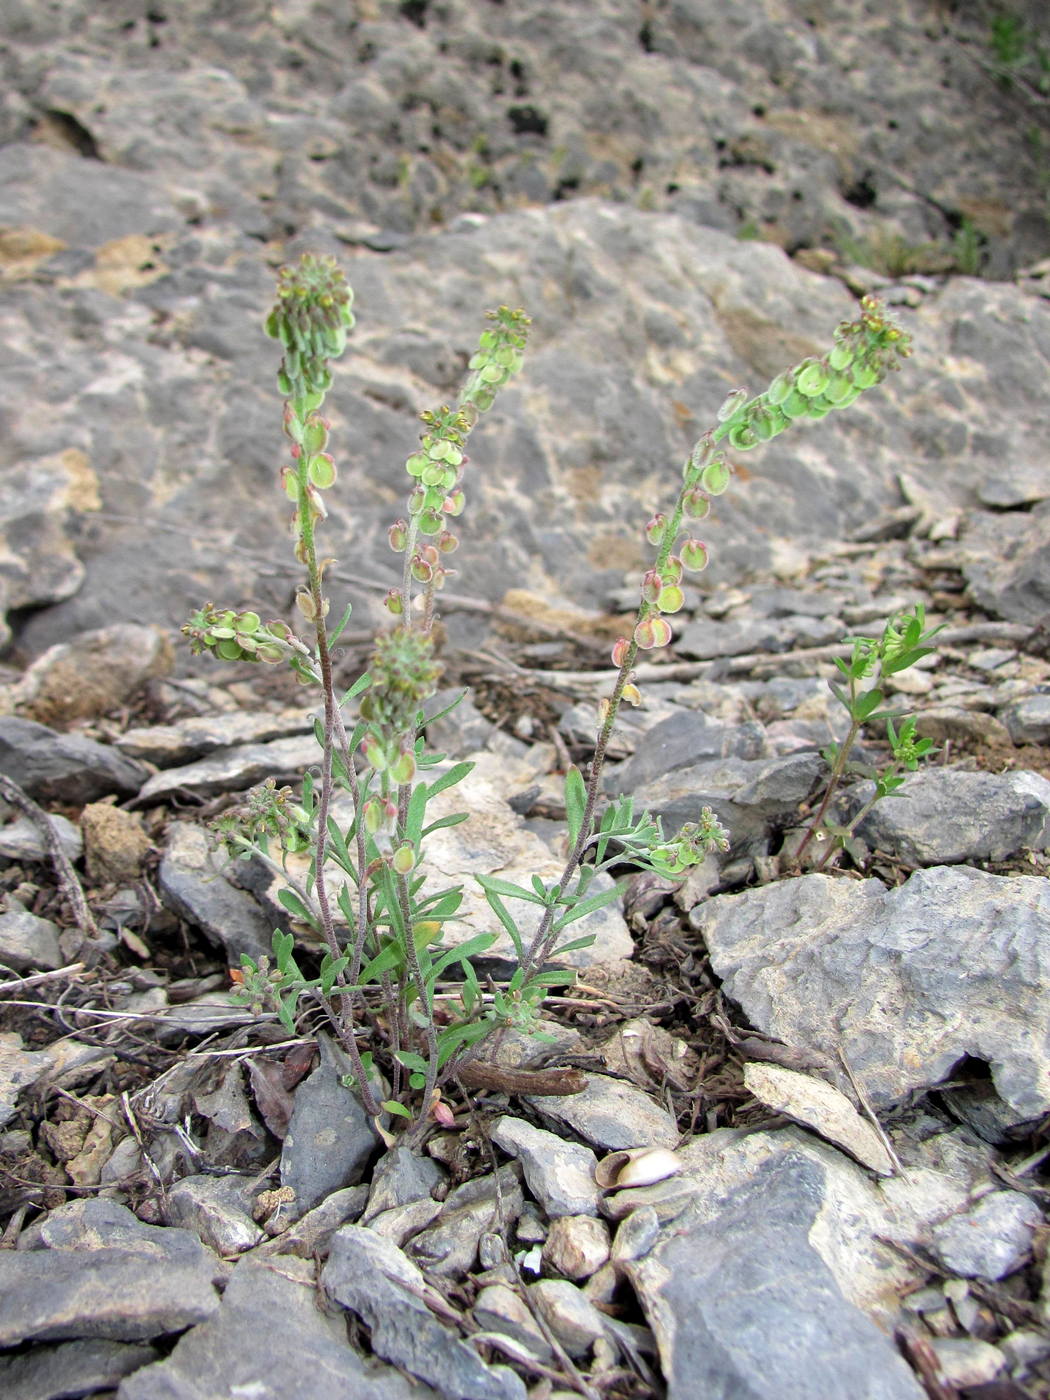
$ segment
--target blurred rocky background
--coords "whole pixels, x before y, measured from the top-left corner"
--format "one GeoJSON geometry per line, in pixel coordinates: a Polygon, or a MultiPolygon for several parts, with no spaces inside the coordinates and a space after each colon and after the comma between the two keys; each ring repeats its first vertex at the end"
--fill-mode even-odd
{"type": "MultiPolygon", "coordinates": [[[[0,120],[0,341],[5,385],[0,453],[0,591],[10,658],[20,664],[90,628],[132,621],[175,629],[203,599],[286,611],[295,583],[275,481],[282,454],[274,349],[261,330],[276,267],[306,249],[337,254],[356,289],[358,324],[330,397],[341,476],[326,545],[339,560],[337,582],[367,629],[396,570],[385,527],[399,511],[417,412],[453,395],[488,306],[524,305],[535,321],[527,367],[475,438],[455,592],[499,601],[512,581],[543,603],[604,610],[644,558],[640,527],[730,387],[759,388],[787,362],[820,350],[863,290],[885,290],[916,343],[904,374],[851,410],[747,457],[707,531],[713,559],[705,594],[765,570],[796,578],[826,546],[921,498],[925,526],[952,536],[987,574],[989,557],[1045,544],[1047,407],[1050,124],[1042,81],[1049,42],[1042,4],[1009,8],[929,0],[764,0],[729,6],[701,0],[403,0],[171,3],[6,0],[0,16],[4,80],[0,120]]],[[[1002,615],[1032,622],[1048,600],[1037,548],[1033,583],[1002,615]]]]}

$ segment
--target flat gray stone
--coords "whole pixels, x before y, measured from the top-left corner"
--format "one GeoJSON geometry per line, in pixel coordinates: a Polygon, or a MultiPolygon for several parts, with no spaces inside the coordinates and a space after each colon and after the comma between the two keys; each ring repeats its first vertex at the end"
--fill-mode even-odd
{"type": "Polygon", "coordinates": [[[729,832],[734,851],[764,845],[770,833],[797,816],[800,805],[808,799],[826,773],[826,765],[816,750],[753,760],[731,756],[703,760],[688,767],[678,768],[633,790],[638,808],[645,808],[663,820],[665,832],[673,833],[685,822],[696,821],[702,806],[709,806],[729,832]]]}
{"type": "Polygon", "coordinates": [[[0,771],[20,785],[28,795],[39,803],[80,806],[112,794],[127,797],[137,794],[149,774],[143,766],[112,748],[77,734],[62,734],[36,722],[3,715],[0,719],[0,771]]]}
{"type": "Polygon", "coordinates": [[[296,1192],[295,1214],[299,1215],[315,1208],[331,1193],[358,1184],[380,1140],[359,1099],[339,1081],[350,1072],[349,1062],[326,1035],[319,1036],[320,1064],[296,1089],[292,1114],[281,1152],[281,1183],[296,1192]]]}
{"type": "Polygon", "coordinates": [[[142,1369],[120,1386],[118,1400],[229,1400],[235,1396],[253,1400],[407,1400],[423,1400],[434,1392],[413,1384],[397,1372],[362,1357],[348,1344],[343,1320],[326,1316],[318,1306],[312,1263],[286,1259],[269,1266],[246,1259],[238,1263],[213,1318],[182,1336],[167,1359],[142,1369]]]}
{"type": "Polygon", "coordinates": [[[1040,1116],[1050,1108],[1050,1030],[1045,1013],[1050,989],[1050,885],[1034,876],[1002,877],[962,866],[917,871],[899,888],[887,890],[878,880],[850,881],[815,874],[709,900],[695,908],[690,920],[701,930],[725,993],[740,1005],[753,1025],[794,1047],[837,1057],[839,1046],[876,1107],[945,1079],[966,1054],[988,1062],[995,1087],[1018,1123],[1040,1116]]]}
{"type": "MultiPolygon", "coordinates": [[[[43,861],[51,859],[39,825],[26,817],[22,817],[0,828],[0,856],[14,861],[27,860],[43,861]]],[[[64,853],[71,862],[77,861],[83,853],[83,839],[79,828],[59,813],[49,813],[50,821],[64,853]]]]}
{"type": "Polygon", "coordinates": [[[407,1146],[399,1145],[385,1152],[373,1169],[367,1207],[362,1218],[362,1223],[368,1225],[378,1214],[418,1200],[431,1198],[434,1188],[446,1179],[447,1173],[433,1158],[416,1155],[407,1146]]]}
{"type": "Polygon", "coordinates": [[[1043,500],[1027,512],[1009,513],[972,511],[967,513],[960,545],[962,571],[976,602],[991,615],[1037,627],[1045,623],[1050,607],[1050,501],[1043,500]]]}
{"type": "MultiPolygon", "coordinates": [[[[446,1278],[461,1278],[476,1266],[483,1235],[513,1224],[524,1209],[524,1199],[520,1181],[522,1169],[515,1161],[489,1174],[469,1180],[450,1193],[435,1220],[413,1236],[405,1247],[408,1255],[429,1273],[446,1278]]],[[[378,1217],[377,1229],[383,1225],[386,1217],[378,1217]]],[[[418,1203],[426,1207],[426,1200],[418,1203]]]]}
{"type": "Polygon", "coordinates": [[[150,1258],[140,1248],[106,1244],[98,1248],[50,1249],[0,1252],[0,1346],[13,1346],[28,1340],[55,1341],[79,1338],[137,1341],[181,1331],[211,1316],[220,1300],[213,1284],[216,1260],[202,1252],[195,1261],[169,1255],[159,1246],[150,1258]]]}
{"type": "MultiPolygon", "coordinates": [[[[1026,849],[1040,851],[1050,846],[1050,782],[1037,773],[1017,769],[1005,773],[971,772],[934,766],[907,776],[904,785],[875,805],[856,831],[866,844],[915,866],[984,861],[1004,862],[1026,849]]],[[[848,812],[856,811],[873,794],[874,785],[865,781],[849,791],[848,812]]]]}
{"type": "Polygon", "coordinates": [[[760,1166],[752,1177],[712,1204],[691,1206],[646,1257],[625,1265],[657,1339],[670,1400],[844,1400],[923,1400],[924,1390],[887,1336],[841,1293],[832,1273],[810,1240],[826,1185],[818,1165],[791,1151],[760,1166]]]}
{"type": "Polygon", "coordinates": [[[157,1359],[157,1350],[148,1344],[95,1340],[78,1340],[58,1344],[37,1346],[23,1353],[0,1358],[0,1391],[6,1400],[53,1400],[90,1394],[116,1387],[122,1378],[157,1359]]]}
{"type": "Polygon", "coordinates": [[[545,1119],[566,1125],[593,1147],[607,1151],[648,1146],[676,1147],[680,1137],[675,1120],[640,1089],[629,1083],[602,1075],[588,1074],[586,1087],[581,1093],[567,1096],[529,1096],[528,1101],[545,1119]]]}
{"type": "Polygon", "coordinates": [[[869,1121],[863,1117],[841,1091],[827,1081],[771,1063],[747,1062],[743,1066],[745,1087],[761,1102],[770,1108],[813,1130],[880,1176],[891,1176],[895,1168],[885,1145],[869,1121]]]}
{"type": "Polygon", "coordinates": [[[1045,744],[1050,741],[1050,692],[1043,689],[1013,703],[1002,712],[1001,716],[1015,744],[1045,744]]]}
{"type": "Polygon", "coordinates": [[[508,1368],[486,1365],[472,1347],[437,1319],[419,1295],[424,1289],[424,1276],[393,1243],[365,1227],[347,1225],[333,1235],[330,1255],[320,1278],[329,1296],[360,1317],[370,1329],[372,1349],[379,1355],[435,1387],[448,1400],[525,1400],[525,1384],[508,1368]]]}
{"type": "Polygon", "coordinates": [[[22,1090],[35,1082],[53,1067],[53,1060],[49,1051],[28,1051],[23,1048],[22,1036],[14,1032],[0,1032],[0,1127],[4,1126],[16,1115],[18,1098],[22,1090]]]}
{"type": "Polygon", "coordinates": [[[18,972],[56,969],[62,965],[63,960],[59,942],[59,927],[49,920],[38,917],[21,906],[11,897],[8,901],[8,911],[0,915],[0,963],[18,972]]]}
{"type": "Polygon", "coordinates": [[[247,788],[270,777],[290,781],[300,779],[304,769],[319,761],[319,752],[314,736],[310,733],[275,739],[264,743],[241,744],[231,748],[218,750],[194,762],[162,770],[147,780],[140,794],[140,801],[160,801],[182,790],[202,797],[220,795],[247,788]]]}
{"type": "Polygon", "coordinates": [[[1019,1269],[1030,1256],[1034,1233],[1043,1223],[1042,1213],[1035,1201],[1019,1192],[1003,1190],[986,1194],[968,1209],[949,1217],[933,1229],[930,1249],[946,1268],[962,1276],[997,1280],[1019,1269]]]}
{"type": "Polygon", "coordinates": [[[191,822],[173,822],[169,829],[165,848],[158,871],[158,885],[165,904],[175,913],[197,927],[225,951],[231,964],[239,965],[240,956],[245,953],[255,961],[272,954],[273,923],[251,894],[232,885],[222,874],[229,861],[215,848],[215,843],[205,828],[191,822]]]}
{"type": "Polygon", "coordinates": [[[674,770],[693,767],[702,759],[734,757],[752,760],[771,756],[762,726],[754,722],[732,726],[713,723],[696,710],[678,709],[646,731],[639,740],[635,752],[628,760],[607,772],[603,785],[610,793],[630,793],[674,770]]]}
{"type": "Polygon", "coordinates": [[[529,1189],[550,1218],[580,1215],[595,1216],[601,1193],[593,1177],[597,1159],[590,1149],[533,1126],[524,1120],[506,1116],[496,1122],[491,1134],[492,1142],[521,1161],[529,1189]]]}
{"type": "Polygon", "coordinates": [[[256,712],[237,711],[215,715],[193,716],[168,724],[129,729],[117,738],[116,746],[131,757],[152,763],[164,768],[188,764],[214,751],[288,737],[294,734],[313,731],[313,712],[305,709],[256,712]]]}

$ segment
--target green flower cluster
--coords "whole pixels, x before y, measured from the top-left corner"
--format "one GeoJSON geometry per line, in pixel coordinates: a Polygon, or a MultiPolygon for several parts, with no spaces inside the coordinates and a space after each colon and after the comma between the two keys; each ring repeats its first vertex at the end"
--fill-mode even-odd
{"type": "Polygon", "coordinates": [[[309,656],[308,649],[285,622],[276,619],[265,624],[259,615],[252,611],[235,612],[228,609],[218,609],[210,602],[200,608],[180,630],[189,638],[191,652],[196,656],[207,651],[224,660],[277,663],[298,656],[309,656]]]}
{"type": "Polygon", "coordinates": [[[494,323],[493,328],[482,333],[478,350],[470,359],[468,366],[471,372],[462,389],[459,400],[461,408],[472,404],[479,414],[490,408],[498,391],[522,366],[530,319],[521,309],[513,310],[501,305],[496,311],[487,313],[488,319],[494,323]]]}
{"type": "Polygon", "coordinates": [[[309,849],[310,818],[289,786],[277,787],[275,778],[271,777],[247,791],[243,803],[229,807],[209,823],[231,856],[243,855],[247,845],[254,843],[264,846],[270,838],[280,840],[283,851],[292,852],[309,849]]]}
{"type": "Polygon", "coordinates": [[[729,397],[719,413],[720,423],[711,436],[713,443],[726,437],[733,448],[746,451],[778,435],[794,421],[804,418],[821,419],[833,409],[848,407],[861,392],[880,383],[911,351],[909,336],[888,317],[878,300],[867,296],[861,302],[861,316],[854,322],[842,322],[835,331],[835,346],[822,358],[810,357],[776,377],[764,393],[748,401],[742,390],[729,397]]]}
{"type": "Polygon", "coordinates": [[[435,691],[442,667],[434,656],[433,636],[416,629],[399,626],[378,636],[368,669],[372,684],[361,700],[361,716],[378,728],[395,735],[414,729],[419,705],[435,691]]]}
{"type": "Polygon", "coordinates": [[[283,267],[279,273],[275,304],[265,323],[266,333],[284,346],[284,354],[277,378],[281,394],[307,408],[318,406],[308,401],[314,396],[323,396],[332,383],[327,361],[340,355],[345,347],[348,331],[355,324],[351,308],[353,293],[334,258],[305,254],[296,267],[283,267]]]}
{"type": "Polygon", "coordinates": [[[721,824],[709,806],[703,806],[698,823],[684,823],[671,841],[654,846],[649,854],[654,869],[668,877],[676,877],[683,874],[692,866],[702,863],[708,854],[716,850],[724,852],[730,849],[729,833],[721,824]]]}
{"type": "Polygon", "coordinates": [[[473,424],[468,413],[461,408],[451,409],[444,407],[437,412],[427,411],[420,415],[427,429],[421,438],[421,447],[407,459],[404,467],[417,483],[408,500],[408,508],[420,535],[436,536],[444,527],[446,516],[459,514],[463,507],[463,492],[457,489],[465,459],[464,444],[473,424]]]}

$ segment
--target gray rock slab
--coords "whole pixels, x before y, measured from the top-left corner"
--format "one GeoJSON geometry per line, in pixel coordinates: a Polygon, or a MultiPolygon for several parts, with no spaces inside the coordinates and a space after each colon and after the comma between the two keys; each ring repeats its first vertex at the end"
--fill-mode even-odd
{"type": "Polygon", "coordinates": [[[216,1265],[202,1253],[195,1261],[165,1255],[162,1249],[149,1258],[138,1248],[112,1245],[95,1248],[51,1249],[0,1253],[0,1346],[12,1346],[28,1340],[53,1341],[80,1338],[136,1341],[178,1332],[211,1316],[220,1300],[212,1282],[216,1265]]]}
{"type": "Polygon", "coordinates": [[[770,1063],[747,1062],[743,1067],[745,1086],[765,1105],[815,1131],[879,1175],[891,1175],[896,1168],[882,1139],[868,1120],[862,1116],[844,1094],[827,1081],[770,1063]]]}
{"type": "Polygon", "coordinates": [[[325,1035],[319,1038],[321,1058],[319,1065],[296,1089],[293,1109],[281,1153],[281,1183],[296,1191],[296,1214],[302,1214],[319,1205],[330,1194],[358,1183],[380,1140],[359,1099],[339,1081],[351,1071],[348,1060],[325,1035]]]}
{"type": "Polygon", "coordinates": [[[71,597],[82,584],[85,571],[76,549],[77,511],[98,508],[98,481],[83,450],[68,447],[42,457],[31,449],[21,464],[0,466],[0,549],[5,563],[0,581],[0,645],[6,646],[12,637],[6,614],[17,609],[36,608],[71,597]]]}
{"type": "Polygon", "coordinates": [[[505,1367],[487,1366],[470,1346],[436,1318],[420,1296],[424,1288],[424,1276],[393,1243],[363,1226],[345,1226],[333,1236],[330,1255],[320,1277],[326,1292],[340,1304],[360,1317],[370,1329],[372,1349],[379,1355],[435,1387],[448,1400],[524,1400],[525,1388],[520,1379],[505,1367]]]}
{"type": "Polygon", "coordinates": [[[825,1184],[816,1165],[789,1153],[760,1167],[752,1179],[723,1196],[714,1209],[688,1209],[661,1242],[645,1258],[625,1265],[657,1338],[669,1400],[744,1400],[921,1400],[925,1392],[888,1337],[842,1294],[832,1273],[810,1240],[825,1184]]]}
{"type": "Polygon", "coordinates": [[[76,734],[62,734],[36,722],[3,715],[0,719],[0,771],[20,785],[30,797],[42,804],[54,803],[79,806],[115,793],[128,798],[138,793],[148,775],[144,766],[108,746],[76,734]]]}
{"type": "Polygon", "coordinates": [[[839,1047],[876,1105],[889,1103],[913,1089],[937,1084],[965,1054],[988,1062],[996,1089],[1018,1122],[1037,1117],[1050,1108],[1050,1035],[1045,1010],[1050,991],[1050,886],[1037,876],[1003,877],[962,866],[917,871],[900,887],[888,890],[877,880],[854,882],[814,874],[715,899],[696,907],[690,918],[703,934],[725,993],[740,1005],[753,1025],[793,1046],[837,1057],[839,1047]]]}
{"type": "Polygon", "coordinates": [[[1012,739],[1015,744],[1044,744],[1050,741],[1050,690],[1042,687],[1034,693],[1011,704],[1000,714],[1012,739]]]}
{"type": "Polygon", "coordinates": [[[663,819],[665,832],[674,832],[686,821],[696,821],[702,806],[709,806],[728,830],[734,851],[764,845],[771,831],[794,817],[826,773],[826,765],[818,752],[812,751],[758,759],[732,757],[710,759],[670,772],[633,790],[637,804],[663,819]]]}
{"type": "Polygon", "coordinates": [[[379,1160],[372,1173],[367,1207],[362,1218],[362,1224],[369,1224],[376,1215],[418,1200],[431,1197],[433,1191],[447,1176],[445,1170],[431,1158],[417,1155],[406,1146],[398,1145],[385,1153],[379,1160]]]}
{"type": "Polygon", "coordinates": [[[674,1118],[633,1084],[602,1075],[588,1074],[586,1087],[581,1093],[562,1097],[550,1096],[529,1096],[528,1102],[546,1119],[566,1126],[593,1147],[607,1151],[638,1147],[658,1146],[672,1148],[677,1145],[680,1136],[674,1118]]]}
{"type": "Polygon", "coordinates": [[[1042,1213],[1035,1201],[1019,1192],[1002,1190],[987,1194],[969,1208],[954,1215],[936,1226],[931,1235],[930,1250],[947,1269],[962,1276],[997,1280],[1019,1269],[1030,1257],[1034,1233],[1043,1223],[1042,1213]]]}
{"type": "Polygon", "coordinates": [[[1036,627],[1045,623],[1050,611],[1050,502],[1042,501],[1029,512],[1010,513],[968,512],[960,544],[962,572],[977,603],[992,615],[1036,627]]]}
{"type": "Polygon", "coordinates": [[[240,744],[232,748],[218,750],[194,762],[163,770],[153,775],[142,787],[140,801],[161,801],[180,789],[201,796],[213,796],[244,789],[271,777],[290,780],[299,779],[304,769],[318,761],[319,752],[312,733],[275,739],[265,743],[240,744]]]}
{"type": "MultiPolygon", "coordinates": [[[[27,817],[22,817],[0,828],[0,856],[12,860],[29,860],[42,861],[50,858],[39,827],[27,817]]],[[[61,814],[49,814],[52,827],[67,858],[74,862],[80,858],[83,852],[83,839],[79,828],[61,814]]]]}
{"type": "Polygon", "coordinates": [[[597,1340],[605,1335],[607,1329],[603,1315],[575,1284],[563,1279],[543,1279],[528,1285],[528,1292],[538,1311],[563,1347],[576,1359],[585,1356],[597,1340]]]}
{"type": "Polygon", "coordinates": [[[16,1114],[18,1097],[22,1090],[35,1082],[53,1067],[52,1056],[46,1051],[28,1051],[24,1049],[21,1036],[13,1032],[1,1032],[0,1037],[0,1127],[5,1126],[16,1114]]]}
{"type": "Polygon", "coordinates": [[[537,1324],[532,1312],[516,1289],[501,1283],[493,1283],[480,1288],[472,1308],[473,1319],[482,1329],[498,1332],[511,1337],[527,1348],[530,1353],[548,1364],[554,1361],[553,1350],[537,1324]]]}
{"type": "Polygon", "coordinates": [[[580,1215],[596,1215],[600,1191],[593,1177],[597,1159],[590,1149],[533,1126],[524,1120],[505,1116],[494,1125],[490,1138],[498,1147],[520,1160],[529,1189],[550,1218],[580,1215]]]}
{"type": "Polygon", "coordinates": [[[461,1278],[473,1268],[477,1260],[483,1236],[488,1232],[513,1224],[525,1208],[520,1179],[523,1169],[515,1162],[504,1165],[496,1172],[468,1180],[450,1193],[433,1223],[413,1235],[406,1249],[410,1257],[429,1273],[448,1278],[461,1278]]]}
{"type": "Polygon", "coordinates": [[[272,952],[273,924],[251,894],[232,885],[222,874],[228,862],[219,852],[206,829],[191,822],[175,822],[170,826],[158,873],[159,890],[167,907],[203,931],[211,940],[224,949],[230,962],[238,966],[242,953],[256,960],[272,952]]]}
{"type": "Polygon", "coordinates": [[[414,1400],[434,1393],[415,1385],[395,1371],[365,1359],[348,1344],[343,1320],[326,1316],[318,1306],[312,1265],[289,1259],[269,1266],[248,1259],[237,1264],[215,1316],[182,1336],[168,1358],[139,1371],[120,1385],[118,1400],[228,1400],[235,1395],[260,1400],[414,1400]]]}
{"type": "Polygon", "coordinates": [[[605,1222],[589,1215],[557,1216],[553,1221],[543,1248],[543,1261],[560,1276],[573,1281],[579,1281],[591,1277],[609,1260],[611,1245],[608,1227],[605,1222]]]}
{"type": "Polygon", "coordinates": [[[78,1340],[54,1345],[42,1345],[13,1356],[0,1358],[0,1391],[7,1400],[60,1400],[115,1388],[124,1377],[157,1359],[158,1352],[151,1345],[99,1340],[78,1340]]]}
{"type": "MultiPolygon", "coordinates": [[[[1027,849],[1041,851],[1050,846],[1050,781],[1036,773],[1018,769],[1003,773],[971,772],[934,766],[908,776],[902,787],[875,805],[856,832],[871,847],[891,854],[911,865],[935,865],[974,861],[1005,861],[1027,849]]],[[[855,812],[874,792],[873,784],[865,782],[850,790],[848,809],[855,812]]]]}
{"type": "Polygon", "coordinates": [[[235,712],[215,715],[193,716],[168,724],[129,729],[117,738],[116,746],[131,757],[156,764],[162,768],[186,764],[216,750],[269,741],[302,732],[313,732],[313,713],[305,708],[272,712],[235,712]]]}
{"type": "Polygon", "coordinates": [[[14,690],[14,701],[20,714],[44,724],[66,724],[81,718],[97,718],[129,703],[149,680],[169,673],[175,660],[172,642],[167,630],[155,625],[122,623],[83,633],[69,642],[51,647],[28,668],[14,690]]]}
{"type": "MultiPolygon", "coordinates": [[[[252,1253],[253,1258],[269,1257],[276,1254],[289,1254],[308,1259],[317,1255],[326,1257],[331,1236],[340,1226],[357,1220],[368,1201],[369,1187],[363,1184],[332,1193],[320,1204],[269,1240],[255,1247],[252,1253]]],[[[281,1224],[285,1218],[283,1213],[267,1224],[281,1224]]]]}
{"type": "Polygon", "coordinates": [[[725,758],[731,756],[752,760],[770,756],[762,726],[756,723],[728,726],[712,723],[702,714],[692,710],[679,709],[657,723],[640,738],[634,755],[606,775],[604,786],[608,792],[629,793],[673,770],[695,766],[701,758],[725,758]]]}
{"type": "Polygon", "coordinates": [[[60,928],[49,920],[40,918],[19,905],[13,897],[8,900],[8,911],[0,915],[0,963],[18,972],[57,969],[63,962],[59,941],[60,928]]]}
{"type": "Polygon", "coordinates": [[[167,1193],[167,1217],[170,1224],[192,1231],[209,1247],[222,1257],[232,1256],[250,1249],[265,1237],[251,1216],[249,1192],[245,1190],[245,1179],[236,1175],[224,1176],[196,1175],[184,1177],[174,1183],[167,1193]]]}

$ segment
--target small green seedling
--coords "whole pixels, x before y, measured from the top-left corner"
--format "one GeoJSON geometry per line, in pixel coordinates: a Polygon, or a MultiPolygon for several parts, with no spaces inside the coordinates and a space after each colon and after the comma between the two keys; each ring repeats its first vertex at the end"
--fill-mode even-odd
{"type": "Polygon", "coordinates": [[[889,619],[880,638],[860,636],[845,639],[852,649],[849,659],[835,658],[835,663],[846,683],[829,681],[830,688],[848,713],[851,725],[842,743],[832,743],[821,752],[832,768],[825,792],[794,858],[798,867],[812,841],[824,846],[815,868],[822,871],[848,844],[851,836],[877,801],[895,791],[904,782],[906,773],[917,769],[919,761],[935,750],[931,738],[916,738],[914,717],[905,717],[898,731],[894,723],[904,712],[884,708],[885,694],[879,680],[905,670],[934,651],[928,644],[942,627],[925,630],[925,609],[920,603],[912,613],[903,613],[889,619]],[[847,771],[875,780],[874,794],[844,827],[825,820],[832,801],[847,771]],[[850,754],[863,726],[885,720],[892,758],[885,768],[876,770],[849,763],[850,754]]]}

